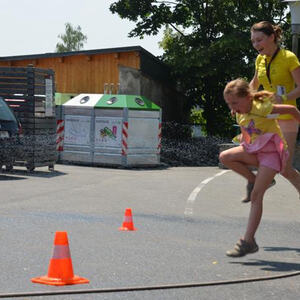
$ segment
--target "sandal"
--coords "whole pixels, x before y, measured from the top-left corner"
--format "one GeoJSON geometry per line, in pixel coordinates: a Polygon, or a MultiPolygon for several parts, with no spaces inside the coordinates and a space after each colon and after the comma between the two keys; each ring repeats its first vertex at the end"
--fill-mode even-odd
{"type": "Polygon", "coordinates": [[[257,246],[255,239],[253,243],[249,243],[242,239],[241,239],[236,243],[235,248],[226,252],[226,255],[230,257],[241,257],[246,255],[249,254],[257,252],[259,249],[258,244],[257,246]]]}
{"type": "MultiPolygon", "coordinates": [[[[246,189],[247,196],[243,199],[240,201],[243,203],[247,203],[251,201],[251,193],[254,187],[254,183],[248,183],[246,189]]],[[[268,188],[269,188],[273,186],[276,184],[276,180],[274,178],[268,188]]]]}

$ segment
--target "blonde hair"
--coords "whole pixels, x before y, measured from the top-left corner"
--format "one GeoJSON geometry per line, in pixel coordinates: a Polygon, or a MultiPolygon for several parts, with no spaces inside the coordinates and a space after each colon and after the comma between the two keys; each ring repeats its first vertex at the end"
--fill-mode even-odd
{"type": "Polygon", "coordinates": [[[274,41],[277,45],[278,44],[281,42],[282,36],[282,32],[281,28],[277,25],[273,25],[273,24],[267,21],[260,21],[262,22],[255,23],[251,28],[251,32],[255,31],[259,31],[262,32],[268,36],[274,34],[274,41]]]}
{"type": "Polygon", "coordinates": [[[250,87],[248,82],[241,78],[237,78],[237,79],[231,81],[226,84],[223,94],[224,98],[228,95],[235,95],[238,97],[246,97],[250,94],[252,96],[254,100],[263,101],[266,99],[264,98],[270,98],[270,100],[274,100],[274,93],[267,91],[262,91],[254,92],[250,87]]]}

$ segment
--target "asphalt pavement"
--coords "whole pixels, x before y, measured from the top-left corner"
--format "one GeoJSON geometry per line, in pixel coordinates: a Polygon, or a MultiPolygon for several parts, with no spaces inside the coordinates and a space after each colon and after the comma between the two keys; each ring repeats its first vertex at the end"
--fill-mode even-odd
{"type": "Polygon", "coordinates": [[[150,169],[118,169],[56,164],[53,173],[42,167],[29,174],[23,167],[16,167],[13,172],[0,174],[0,201],[1,215],[0,222],[1,254],[0,297],[10,294],[26,299],[215,299],[300,299],[300,276],[287,277],[300,271],[300,256],[299,227],[300,202],[296,191],[283,177],[276,176],[277,184],[268,190],[265,197],[263,218],[256,237],[260,249],[257,253],[234,259],[225,256],[225,252],[232,247],[245,230],[250,206],[240,201],[245,191],[245,181],[233,172],[215,167],[163,167],[150,169]],[[89,279],[90,283],[58,287],[30,282],[31,278],[48,274],[49,261],[53,258],[54,238],[56,231],[67,231],[74,274],[89,279]],[[126,208],[131,208],[135,231],[120,231],[126,208]],[[79,292],[92,291],[96,293],[53,295],[61,291],[79,292]],[[40,292],[50,295],[33,296],[28,294],[40,292]],[[149,289],[133,291],[135,287],[149,287],[149,289]],[[283,278],[273,278],[282,274],[283,278]],[[124,288],[132,291],[119,291],[124,288]],[[105,293],[103,289],[112,289],[105,293]]]}

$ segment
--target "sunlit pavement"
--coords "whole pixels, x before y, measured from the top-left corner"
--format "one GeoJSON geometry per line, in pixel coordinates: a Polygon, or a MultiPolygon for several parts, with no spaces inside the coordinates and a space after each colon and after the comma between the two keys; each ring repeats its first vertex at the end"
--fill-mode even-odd
{"type": "MultiPolygon", "coordinates": [[[[267,191],[264,202],[264,215],[256,237],[260,252],[242,258],[234,259],[226,257],[225,253],[244,234],[250,205],[239,202],[245,192],[245,181],[230,171],[225,172],[217,167],[189,167],[145,169],[118,169],[63,165],[56,165],[53,173],[44,168],[38,168],[32,174],[20,167],[9,173],[0,173],[1,209],[2,218],[0,219],[2,270],[0,277],[2,284],[0,294],[24,292],[111,288],[222,281],[270,276],[300,271],[299,215],[300,205],[296,190],[281,176],[276,176],[277,184],[267,191]],[[90,279],[90,284],[56,287],[31,283],[31,278],[46,274],[52,256],[54,235],[56,231],[67,231],[73,266],[75,274],[90,279]],[[136,231],[120,231],[126,208],[131,208],[136,231]],[[188,206],[190,214],[185,215],[188,206]]],[[[100,294],[49,296],[52,299],[128,299],[298,299],[300,290],[299,276],[282,279],[208,287],[100,294]]]]}

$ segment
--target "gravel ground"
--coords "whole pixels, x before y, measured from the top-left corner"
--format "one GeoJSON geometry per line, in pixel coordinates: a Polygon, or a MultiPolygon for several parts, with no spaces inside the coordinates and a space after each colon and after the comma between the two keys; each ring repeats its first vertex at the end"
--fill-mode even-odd
{"type": "Polygon", "coordinates": [[[181,140],[169,138],[162,138],[161,162],[171,166],[217,166],[219,162],[218,158],[219,152],[219,144],[229,142],[221,138],[213,137],[202,137],[200,138],[192,138],[181,140]]]}
{"type": "Polygon", "coordinates": [[[191,125],[186,125],[173,122],[162,122],[162,139],[161,162],[171,166],[217,166],[219,162],[218,158],[219,152],[219,144],[226,143],[230,140],[213,136],[192,138],[191,125]]]}

